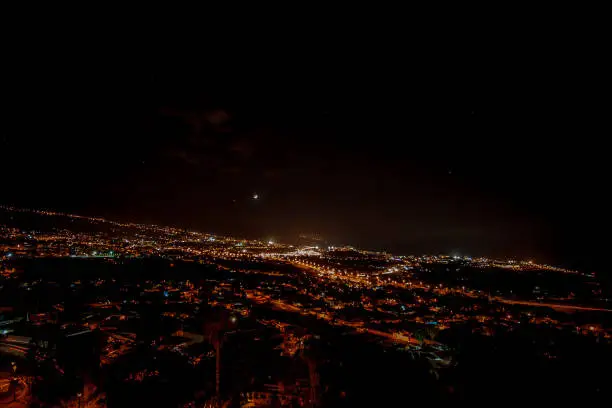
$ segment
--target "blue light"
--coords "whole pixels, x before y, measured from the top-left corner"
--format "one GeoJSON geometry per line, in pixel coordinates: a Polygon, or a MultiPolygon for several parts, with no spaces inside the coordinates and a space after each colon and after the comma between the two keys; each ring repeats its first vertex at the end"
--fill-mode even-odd
{"type": "Polygon", "coordinates": [[[168,297],[169,296],[169,292],[168,291],[164,291],[164,293],[163,291],[164,297],[168,297]]]}

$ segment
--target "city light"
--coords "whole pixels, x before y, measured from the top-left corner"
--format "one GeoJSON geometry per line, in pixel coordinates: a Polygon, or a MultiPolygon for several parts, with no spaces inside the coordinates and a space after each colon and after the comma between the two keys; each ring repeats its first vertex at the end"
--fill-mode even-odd
{"type": "MultiPolygon", "coordinates": [[[[183,229],[36,211],[37,216],[75,219],[79,224],[74,231],[60,227],[46,230],[0,226],[0,287],[11,287],[2,292],[0,352],[42,363],[61,379],[77,363],[62,361],[79,350],[71,345],[83,343],[89,354],[95,338],[101,344],[93,367],[104,367],[103,374],[121,365],[121,378],[108,380],[127,386],[169,381],[182,373],[163,371],[177,366],[193,377],[211,369],[208,390],[223,389],[224,375],[239,373],[265,348],[279,356],[278,368],[289,362],[302,370],[315,370],[316,363],[308,363],[310,345],[322,339],[326,347],[359,347],[377,357],[377,349],[401,363],[408,356],[451,373],[462,355],[456,351],[464,336],[487,337],[492,341],[519,333],[538,342],[530,352],[543,361],[563,359],[557,349],[565,337],[578,336],[586,344],[611,345],[612,331],[599,316],[612,314],[609,290],[592,274],[529,261],[453,255],[400,255],[340,245],[288,244],[277,238],[250,239],[188,231],[183,229]],[[39,346],[34,335],[53,327],[62,340],[52,347],[39,346]],[[124,364],[143,350],[148,350],[142,366],[124,364]],[[231,365],[236,351],[245,352],[244,368],[231,365]],[[63,273],[50,276],[43,273],[61,263],[63,273]],[[74,314],[75,298],[82,303],[80,313],[74,314]],[[167,360],[173,364],[157,364],[167,360]]],[[[319,398],[326,389],[315,385],[322,379],[316,371],[296,380],[291,375],[267,378],[266,370],[252,370],[253,383],[274,387],[274,392],[243,393],[243,399],[270,406],[271,396],[284,398],[286,405],[308,406],[305,401],[319,398]]],[[[94,406],[93,382],[83,393],[66,396],[66,405],[94,406]]],[[[12,374],[29,376],[30,365],[21,365],[12,374]]],[[[26,384],[15,390],[27,400],[26,384]]],[[[8,385],[0,380],[0,390],[9,390],[8,385]]],[[[337,358],[327,356],[322,365],[337,358]]]]}

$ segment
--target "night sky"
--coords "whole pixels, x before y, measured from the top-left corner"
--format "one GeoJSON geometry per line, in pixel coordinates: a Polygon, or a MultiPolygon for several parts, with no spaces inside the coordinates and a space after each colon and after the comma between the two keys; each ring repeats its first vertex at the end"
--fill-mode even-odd
{"type": "Polygon", "coordinates": [[[99,39],[83,48],[68,37],[38,38],[34,44],[10,46],[3,79],[4,118],[0,137],[1,203],[49,208],[118,219],[166,224],[219,233],[294,241],[300,233],[318,233],[334,244],[348,244],[403,253],[453,253],[474,255],[516,256],[589,269],[605,266],[609,184],[608,110],[603,104],[603,54],[581,38],[548,34],[490,39],[484,32],[474,39],[447,35],[412,38],[346,32],[335,37],[303,35],[293,40],[242,39],[235,44],[223,33],[197,41],[99,39]]]}

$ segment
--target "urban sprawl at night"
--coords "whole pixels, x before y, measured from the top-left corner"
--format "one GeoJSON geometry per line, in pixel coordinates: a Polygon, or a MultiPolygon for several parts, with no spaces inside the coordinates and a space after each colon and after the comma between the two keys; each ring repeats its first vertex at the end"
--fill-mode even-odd
{"type": "Polygon", "coordinates": [[[596,274],[559,268],[529,260],[495,259],[457,255],[400,255],[327,244],[320,236],[302,236],[297,243],[235,238],[170,227],[121,222],[49,211],[2,207],[0,213],[0,401],[9,406],[170,406],[193,407],[234,406],[247,407],[388,406],[402,396],[439,402],[467,400],[483,403],[497,395],[504,399],[564,400],[564,391],[585,400],[606,396],[610,385],[598,371],[609,369],[612,337],[612,293],[610,283],[596,274]]]}

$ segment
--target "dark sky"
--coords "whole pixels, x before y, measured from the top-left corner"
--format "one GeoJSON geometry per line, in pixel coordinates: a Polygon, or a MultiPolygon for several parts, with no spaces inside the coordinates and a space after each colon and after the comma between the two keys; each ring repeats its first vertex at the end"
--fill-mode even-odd
{"type": "Polygon", "coordinates": [[[335,35],[299,35],[242,36],[230,41],[226,32],[174,40],[159,34],[128,39],[99,37],[85,46],[73,33],[36,39],[32,44],[15,43],[7,49],[2,83],[5,116],[0,137],[1,203],[45,207],[121,219],[177,225],[201,230],[245,236],[293,240],[300,233],[320,233],[330,241],[410,253],[455,251],[460,254],[533,257],[538,260],[601,269],[605,261],[605,237],[609,220],[607,192],[609,188],[609,105],[605,82],[604,54],[586,33],[577,37],[568,28],[496,35],[487,32],[408,35],[377,33],[359,25],[335,35]]]}

